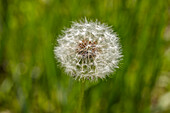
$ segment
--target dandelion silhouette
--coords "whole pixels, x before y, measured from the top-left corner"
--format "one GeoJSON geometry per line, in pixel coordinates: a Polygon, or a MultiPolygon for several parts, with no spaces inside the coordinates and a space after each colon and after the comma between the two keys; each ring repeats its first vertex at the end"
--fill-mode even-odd
{"type": "Polygon", "coordinates": [[[57,40],[58,44],[55,48],[54,52],[56,57],[61,64],[65,69],[65,72],[77,79],[81,80],[82,79],[88,79],[95,80],[99,78],[103,79],[107,76],[112,72],[114,72],[115,68],[118,68],[118,62],[119,62],[121,57],[122,57],[121,53],[121,49],[119,44],[119,40],[115,32],[108,26],[97,21],[95,22],[84,19],[83,21],[75,22],[72,23],[71,28],[66,28],[68,29],[63,30],[63,35],[59,36],[57,40]]]}

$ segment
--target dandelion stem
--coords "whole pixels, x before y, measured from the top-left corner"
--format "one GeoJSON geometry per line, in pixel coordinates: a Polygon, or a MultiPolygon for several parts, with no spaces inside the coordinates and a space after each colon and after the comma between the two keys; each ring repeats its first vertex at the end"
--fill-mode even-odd
{"type": "Polygon", "coordinates": [[[76,113],[83,113],[82,106],[84,102],[83,99],[84,101],[84,90],[85,84],[85,80],[82,80],[81,83],[80,96],[79,101],[79,105],[78,112],[76,113]]]}

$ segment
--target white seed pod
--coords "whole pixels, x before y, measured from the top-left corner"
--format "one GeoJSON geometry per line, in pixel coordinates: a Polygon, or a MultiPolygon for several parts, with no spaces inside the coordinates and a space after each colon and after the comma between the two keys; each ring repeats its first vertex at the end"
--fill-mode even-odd
{"type": "Polygon", "coordinates": [[[106,24],[102,24],[98,21],[94,22],[90,21],[88,22],[85,18],[85,20],[78,22],[73,22],[70,28],[63,30],[63,35],[59,36],[57,40],[58,44],[55,48],[54,51],[56,58],[61,64],[61,66],[65,68],[65,72],[79,80],[84,79],[90,79],[92,80],[100,78],[102,79],[109,75],[110,73],[114,72],[115,68],[118,68],[118,63],[122,57],[121,53],[121,49],[119,44],[119,40],[115,32],[114,33],[110,26],[109,28],[106,24]]]}

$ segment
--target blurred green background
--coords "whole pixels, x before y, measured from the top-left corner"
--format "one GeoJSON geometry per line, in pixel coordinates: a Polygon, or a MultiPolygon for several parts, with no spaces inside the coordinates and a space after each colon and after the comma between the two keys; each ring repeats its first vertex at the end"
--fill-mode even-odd
{"type": "Polygon", "coordinates": [[[53,50],[56,43],[57,36],[61,34],[61,30],[65,27],[70,27],[72,21],[75,21],[87,17],[87,19],[98,20],[112,26],[119,36],[124,57],[115,73],[112,73],[111,76],[102,81],[94,82],[86,84],[84,102],[82,112],[87,113],[170,113],[170,1],[166,0],[0,0],[0,113],[77,113],[78,101],[80,93],[80,83],[64,73],[64,72],[58,65],[55,60],[53,50]]]}

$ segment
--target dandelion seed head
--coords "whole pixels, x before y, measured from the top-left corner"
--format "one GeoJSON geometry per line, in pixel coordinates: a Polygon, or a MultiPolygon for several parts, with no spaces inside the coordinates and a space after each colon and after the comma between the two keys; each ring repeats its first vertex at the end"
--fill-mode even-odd
{"type": "Polygon", "coordinates": [[[102,79],[109,75],[110,73],[114,72],[117,67],[118,69],[118,64],[122,56],[118,38],[115,32],[114,33],[110,26],[109,28],[106,24],[102,24],[99,22],[87,21],[86,19],[83,21],[77,22],[73,22],[70,28],[63,30],[63,35],[59,36],[57,40],[58,44],[55,48],[54,51],[56,58],[61,64],[65,69],[65,72],[72,76],[76,79],[90,79],[92,80],[100,78],[102,79]]]}

